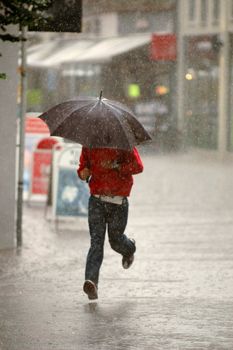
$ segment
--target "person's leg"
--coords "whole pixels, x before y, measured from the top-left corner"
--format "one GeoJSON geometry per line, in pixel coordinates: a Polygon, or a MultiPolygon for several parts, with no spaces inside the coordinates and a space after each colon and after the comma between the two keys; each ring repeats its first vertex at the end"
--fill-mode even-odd
{"type": "Polygon", "coordinates": [[[108,224],[108,231],[109,241],[111,248],[120,254],[124,256],[132,256],[136,249],[134,241],[128,238],[124,233],[127,224],[128,216],[128,200],[129,199],[125,198],[122,205],[110,204],[108,206],[108,216],[107,220],[108,224]]]}
{"type": "Polygon", "coordinates": [[[103,259],[104,244],[106,228],[105,211],[104,204],[98,199],[92,196],[91,196],[89,200],[88,221],[91,240],[91,245],[87,257],[85,275],[85,279],[93,282],[98,285],[99,276],[99,272],[103,259]]]}

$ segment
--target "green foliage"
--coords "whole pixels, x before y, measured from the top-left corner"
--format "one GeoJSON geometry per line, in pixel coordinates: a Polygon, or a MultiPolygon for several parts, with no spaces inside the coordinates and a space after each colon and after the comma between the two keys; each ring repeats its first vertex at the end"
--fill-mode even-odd
{"type": "Polygon", "coordinates": [[[0,5],[0,29],[3,31],[0,34],[0,39],[4,41],[9,41],[13,42],[21,40],[19,35],[12,35],[7,32],[7,25],[19,25],[20,28],[24,26],[38,26],[45,21],[43,14],[43,12],[49,8],[52,4],[53,0],[1,0],[0,5]]]}
{"type": "Polygon", "coordinates": [[[6,74],[4,73],[0,73],[0,80],[6,80],[7,78],[6,74]]]}

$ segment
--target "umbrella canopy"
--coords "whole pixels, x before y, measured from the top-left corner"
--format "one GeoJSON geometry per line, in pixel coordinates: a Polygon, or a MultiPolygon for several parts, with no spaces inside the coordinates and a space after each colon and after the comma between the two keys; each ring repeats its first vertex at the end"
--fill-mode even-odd
{"type": "Polygon", "coordinates": [[[132,111],[126,106],[116,101],[109,100],[100,96],[100,98],[89,97],[79,98],[61,103],[48,110],[39,116],[48,126],[50,131],[51,136],[59,136],[81,144],[86,147],[93,148],[105,148],[132,149],[134,146],[146,141],[151,140],[150,136],[139,121],[136,118],[132,111]]]}

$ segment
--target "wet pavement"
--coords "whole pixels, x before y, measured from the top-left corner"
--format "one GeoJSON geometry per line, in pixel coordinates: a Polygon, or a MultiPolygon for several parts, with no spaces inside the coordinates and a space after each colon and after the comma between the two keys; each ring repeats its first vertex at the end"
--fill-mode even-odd
{"type": "Polygon", "coordinates": [[[137,241],[137,251],[134,265],[128,270],[122,269],[120,256],[113,252],[106,239],[104,263],[101,270],[98,302],[89,302],[82,290],[85,260],[89,242],[86,218],[60,222],[57,232],[53,221],[44,220],[44,206],[33,204],[24,208],[24,245],[20,251],[0,251],[0,350],[59,350],[152,349],[161,350],[233,350],[233,344],[233,162],[222,162],[205,158],[196,154],[151,154],[142,149],[142,156],[145,166],[145,172],[141,175],[135,176],[135,183],[130,202],[130,212],[127,233],[137,241]]]}

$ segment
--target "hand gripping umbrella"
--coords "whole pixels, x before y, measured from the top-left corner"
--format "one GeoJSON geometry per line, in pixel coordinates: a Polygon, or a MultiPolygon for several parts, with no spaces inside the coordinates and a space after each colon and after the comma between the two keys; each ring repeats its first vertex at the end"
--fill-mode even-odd
{"type": "Polygon", "coordinates": [[[59,136],[81,144],[86,147],[91,148],[112,148],[130,150],[136,145],[151,140],[150,136],[129,108],[118,102],[102,98],[102,90],[99,98],[89,97],[78,98],[74,100],[70,100],[59,104],[53,107],[39,116],[47,125],[49,128],[51,136],[59,136]]]}

